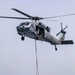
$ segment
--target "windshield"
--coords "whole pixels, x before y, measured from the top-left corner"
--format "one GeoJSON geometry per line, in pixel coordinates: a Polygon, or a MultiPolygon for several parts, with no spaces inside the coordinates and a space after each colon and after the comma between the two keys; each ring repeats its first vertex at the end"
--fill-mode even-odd
{"type": "Polygon", "coordinates": [[[27,21],[22,23],[21,22],[20,26],[25,26],[23,25],[27,26],[31,23],[27,21]]]}

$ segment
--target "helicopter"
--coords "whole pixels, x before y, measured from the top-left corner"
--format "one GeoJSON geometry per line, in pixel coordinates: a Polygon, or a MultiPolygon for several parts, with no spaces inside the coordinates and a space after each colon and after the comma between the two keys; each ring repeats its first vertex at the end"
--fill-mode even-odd
{"type": "Polygon", "coordinates": [[[65,40],[65,36],[66,32],[65,29],[69,26],[67,26],[63,28],[62,23],[61,24],[61,31],[55,35],[58,36],[61,32],[61,35],[59,39],[57,39],[53,36],[51,35],[50,30],[51,28],[48,26],[47,26],[41,22],[40,21],[40,20],[54,18],[60,17],[67,16],[75,15],[75,14],[62,15],[58,16],[48,17],[36,17],[38,16],[35,17],[27,14],[17,9],[13,8],[11,9],[13,10],[27,17],[28,18],[19,17],[15,17],[1,16],[0,17],[1,18],[15,19],[30,20],[31,20],[31,22],[27,21],[20,23],[19,26],[16,27],[17,33],[21,36],[21,40],[24,41],[25,37],[26,36],[32,39],[43,41],[50,43],[50,44],[55,46],[55,50],[57,51],[57,49],[56,45],[63,45],[74,44],[73,40],[65,40]]]}

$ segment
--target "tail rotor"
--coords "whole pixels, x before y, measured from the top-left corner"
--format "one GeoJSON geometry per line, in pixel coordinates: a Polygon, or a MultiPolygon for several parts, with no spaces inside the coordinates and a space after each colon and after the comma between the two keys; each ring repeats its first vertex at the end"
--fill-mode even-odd
{"type": "Polygon", "coordinates": [[[66,32],[67,31],[63,31],[69,26],[67,25],[64,29],[61,22],[61,31],[55,35],[57,36],[61,33],[65,34],[66,32]]]}

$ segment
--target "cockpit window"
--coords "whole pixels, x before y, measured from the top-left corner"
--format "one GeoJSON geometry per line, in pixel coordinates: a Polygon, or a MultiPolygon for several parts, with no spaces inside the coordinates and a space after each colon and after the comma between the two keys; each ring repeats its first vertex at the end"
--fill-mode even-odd
{"type": "Polygon", "coordinates": [[[27,21],[26,20],[25,25],[29,25],[31,23],[27,21]]]}
{"type": "Polygon", "coordinates": [[[22,23],[21,22],[20,26],[27,25],[27,26],[31,23],[27,21],[22,23]]]}

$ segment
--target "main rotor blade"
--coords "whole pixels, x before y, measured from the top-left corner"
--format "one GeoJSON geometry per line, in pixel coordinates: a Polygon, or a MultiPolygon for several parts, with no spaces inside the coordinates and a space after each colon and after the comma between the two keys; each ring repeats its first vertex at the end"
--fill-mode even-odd
{"type": "Polygon", "coordinates": [[[11,9],[21,14],[30,18],[31,17],[33,17],[17,9],[13,8],[11,9]]]}
{"type": "Polygon", "coordinates": [[[44,19],[54,18],[63,17],[67,16],[71,16],[75,15],[75,13],[71,14],[63,15],[55,16],[43,18],[44,19]]]}
{"type": "Polygon", "coordinates": [[[45,20],[48,21],[59,22],[57,20],[45,20]]]}
{"type": "Polygon", "coordinates": [[[4,16],[0,16],[0,18],[4,18],[13,19],[19,19],[26,20],[24,19],[29,19],[31,18],[27,18],[17,17],[12,17],[4,16]]]}

